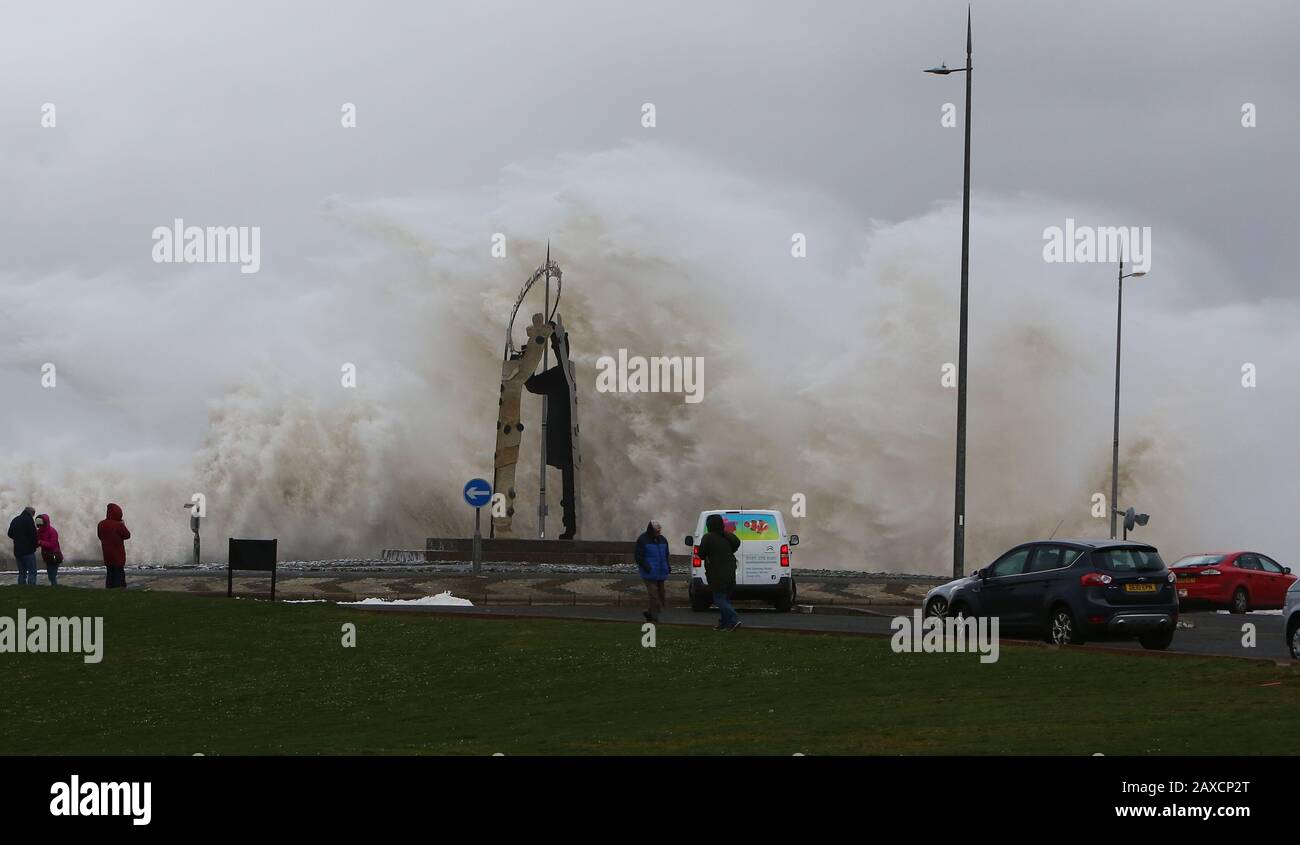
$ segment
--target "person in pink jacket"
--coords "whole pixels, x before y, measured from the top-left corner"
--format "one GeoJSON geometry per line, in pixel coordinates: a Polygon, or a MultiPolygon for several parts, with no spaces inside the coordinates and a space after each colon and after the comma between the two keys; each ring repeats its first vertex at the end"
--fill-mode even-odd
{"type": "Polygon", "coordinates": [[[36,517],[38,547],[46,567],[47,575],[51,586],[57,586],[57,570],[63,559],[59,543],[59,536],[57,530],[53,528],[48,514],[41,514],[36,517]]]}

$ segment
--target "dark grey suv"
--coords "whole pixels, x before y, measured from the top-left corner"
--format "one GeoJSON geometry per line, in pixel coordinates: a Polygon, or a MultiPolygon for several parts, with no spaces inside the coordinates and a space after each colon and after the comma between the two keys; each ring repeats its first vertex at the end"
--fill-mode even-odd
{"type": "Polygon", "coordinates": [[[1054,644],[1074,644],[1101,637],[1137,637],[1146,649],[1165,649],[1172,643],[1178,616],[1178,600],[1175,579],[1153,546],[1125,540],[1043,540],[1018,545],[972,576],[952,583],[946,610],[950,615],[997,616],[1002,629],[1032,630],[1054,644]]]}

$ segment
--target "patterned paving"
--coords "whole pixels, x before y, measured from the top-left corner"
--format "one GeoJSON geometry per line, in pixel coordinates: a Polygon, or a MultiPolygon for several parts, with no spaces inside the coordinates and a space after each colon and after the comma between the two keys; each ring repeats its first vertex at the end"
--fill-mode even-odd
{"type": "MultiPolygon", "coordinates": [[[[447,592],[480,605],[641,605],[646,592],[640,579],[632,575],[608,574],[569,574],[493,573],[482,575],[420,571],[405,573],[390,572],[330,573],[289,571],[277,575],[277,598],[292,600],[322,599],[332,601],[353,601],[365,598],[410,599],[447,592]]],[[[885,578],[816,576],[798,579],[798,599],[801,604],[858,606],[916,604],[934,582],[885,578]]],[[[227,588],[225,572],[189,570],[177,572],[127,569],[128,588],[204,594],[224,594],[227,588]]],[[[270,576],[235,575],[235,595],[269,596],[270,576]]],[[[60,575],[61,584],[75,587],[104,588],[103,572],[65,572],[60,575]]],[[[687,577],[676,572],[666,587],[670,603],[679,605],[687,602],[687,577]]]]}

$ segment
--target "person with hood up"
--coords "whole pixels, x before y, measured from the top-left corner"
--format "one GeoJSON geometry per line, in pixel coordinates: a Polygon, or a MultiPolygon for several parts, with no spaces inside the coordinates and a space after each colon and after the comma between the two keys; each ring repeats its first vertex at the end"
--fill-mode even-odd
{"type": "Polygon", "coordinates": [[[58,532],[53,528],[48,514],[41,514],[36,517],[35,523],[37,527],[38,543],[43,561],[46,567],[47,576],[51,586],[57,586],[57,576],[58,568],[63,559],[59,542],[58,532]]]}
{"type": "Polygon", "coordinates": [[[13,542],[13,550],[17,565],[18,585],[35,585],[37,568],[36,553],[38,547],[36,527],[33,518],[35,511],[34,507],[28,506],[11,521],[8,531],[8,536],[13,542]]]}
{"type": "Polygon", "coordinates": [[[126,560],[124,541],[132,536],[123,521],[123,513],[121,507],[114,503],[108,503],[106,511],[106,518],[98,523],[97,532],[102,548],[104,561],[107,571],[106,588],[126,588],[126,582],[124,569],[126,560]]]}
{"type": "Polygon", "coordinates": [[[720,610],[720,620],[715,630],[735,631],[742,624],[730,602],[730,593],[734,589],[736,564],[735,552],[740,548],[740,540],[734,535],[734,525],[729,532],[721,514],[710,514],[706,520],[706,534],[698,542],[698,556],[703,562],[708,583],[714,602],[720,610]]]}
{"type": "Polygon", "coordinates": [[[649,595],[649,609],[642,614],[647,621],[657,623],[662,612],[666,607],[665,582],[670,573],[668,540],[662,534],[661,523],[657,520],[651,520],[648,524],[645,532],[638,537],[635,548],[635,559],[649,595]]]}

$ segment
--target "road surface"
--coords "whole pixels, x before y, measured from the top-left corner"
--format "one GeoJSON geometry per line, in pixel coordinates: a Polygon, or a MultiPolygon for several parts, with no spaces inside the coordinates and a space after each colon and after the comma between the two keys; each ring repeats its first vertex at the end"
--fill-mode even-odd
{"type": "MultiPolygon", "coordinates": [[[[1289,652],[1283,640],[1282,617],[1276,612],[1255,612],[1240,616],[1214,611],[1193,611],[1180,615],[1180,627],[1168,652],[1278,660],[1289,660],[1289,652]],[[1243,643],[1245,624],[1255,626],[1255,646],[1247,647],[1243,643]]],[[[770,609],[738,606],[743,622],[741,631],[770,629],[815,632],[888,635],[892,633],[891,619],[898,615],[910,616],[914,607],[877,607],[867,611],[851,612],[839,608],[833,613],[779,613],[770,609]]],[[[627,607],[578,606],[500,606],[464,608],[420,605],[369,605],[366,609],[381,609],[387,612],[428,613],[508,618],[523,617],[616,621],[639,624],[644,621],[638,611],[627,607]]],[[[687,609],[671,609],[662,616],[661,624],[711,626],[717,622],[717,612],[695,613],[687,609]]],[[[1082,646],[1086,648],[1116,648],[1144,652],[1136,641],[1108,640],[1082,646]]]]}

